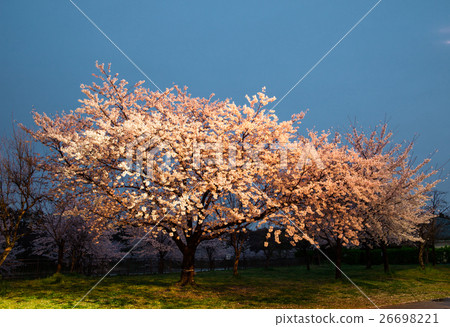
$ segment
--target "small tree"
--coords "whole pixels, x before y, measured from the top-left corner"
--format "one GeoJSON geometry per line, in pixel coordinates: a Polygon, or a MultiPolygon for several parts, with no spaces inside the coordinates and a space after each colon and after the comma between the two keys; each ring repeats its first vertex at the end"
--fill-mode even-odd
{"type": "Polygon", "coordinates": [[[436,265],[436,257],[435,246],[436,236],[447,224],[443,221],[449,208],[449,206],[445,198],[448,193],[440,191],[434,190],[429,193],[429,200],[426,207],[427,212],[431,215],[429,222],[424,224],[421,224],[419,230],[419,234],[422,240],[419,243],[419,263],[423,270],[425,268],[425,264],[423,258],[424,250],[427,246],[431,246],[432,256],[432,262],[433,266],[436,265]]]}
{"type": "Polygon", "coordinates": [[[249,234],[245,228],[241,229],[243,230],[236,230],[229,234],[227,242],[229,246],[231,246],[234,252],[233,273],[234,277],[238,275],[238,270],[240,257],[243,252],[249,246],[248,241],[249,234]]]}
{"type": "Polygon", "coordinates": [[[68,253],[70,261],[70,271],[75,272],[89,274],[94,272],[103,273],[106,271],[111,260],[116,260],[124,255],[120,250],[120,245],[113,240],[115,229],[101,229],[96,226],[96,222],[79,215],[75,215],[71,218],[73,221],[67,239],[68,253]]]}
{"type": "Polygon", "coordinates": [[[300,256],[304,256],[306,268],[309,272],[311,264],[311,260],[308,250],[312,249],[312,247],[311,243],[306,240],[302,240],[296,244],[296,246],[298,249],[297,255],[300,256]]]}
{"type": "Polygon", "coordinates": [[[145,228],[138,227],[127,228],[127,234],[130,235],[126,237],[129,246],[133,246],[138,242],[139,242],[133,252],[135,256],[147,259],[153,255],[157,257],[158,263],[158,273],[163,275],[165,268],[165,263],[168,257],[177,258],[177,248],[171,237],[163,231],[156,234],[147,232],[145,228]]]}
{"type": "MultiPolygon", "coordinates": [[[[23,247],[19,244],[16,244],[4,261],[2,265],[0,267],[0,275],[3,276],[11,275],[15,269],[23,265],[22,261],[18,260],[18,256],[22,255],[24,251],[23,247]]],[[[5,247],[5,243],[2,235],[0,233],[0,249],[4,249],[5,247]]]]}
{"type": "Polygon", "coordinates": [[[56,258],[57,264],[56,273],[60,273],[63,267],[65,254],[69,245],[68,241],[70,234],[74,232],[74,226],[76,219],[70,212],[74,208],[75,200],[67,194],[54,194],[54,196],[46,202],[45,210],[42,213],[41,219],[36,223],[35,230],[39,234],[33,245],[33,252],[38,255],[46,255],[52,258],[56,248],[56,258]]]}
{"type": "Polygon", "coordinates": [[[208,261],[209,270],[212,271],[215,269],[215,263],[216,259],[222,257],[226,256],[229,252],[227,248],[226,247],[227,243],[222,240],[218,238],[203,242],[199,247],[200,253],[201,254],[205,255],[205,256],[208,261]]]}

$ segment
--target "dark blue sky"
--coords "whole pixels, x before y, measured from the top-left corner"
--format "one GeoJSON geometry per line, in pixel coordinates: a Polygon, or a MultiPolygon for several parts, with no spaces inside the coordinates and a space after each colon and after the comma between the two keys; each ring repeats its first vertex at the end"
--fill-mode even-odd
{"type": "MultiPolygon", "coordinates": [[[[213,92],[221,99],[231,97],[235,102],[243,104],[245,94],[253,94],[266,85],[268,95],[280,98],[375,4],[378,0],[218,1],[129,1],[107,0],[101,1],[73,0],[162,90],[175,84],[188,86],[194,96],[207,96],[213,92]]],[[[375,125],[387,116],[399,142],[420,135],[414,151],[420,160],[437,150],[433,158],[435,164],[444,164],[450,157],[450,0],[383,0],[325,59],[283,101],[275,110],[281,119],[288,119],[294,112],[310,109],[303,123],[304,128],[325,129],[348,126],[349,119],[358,119],[364,126],[375,125]]],[[[11,117],[32,127],[31,108],[48,113],[76,108],[81,95],[79,87],[81,83],[91,83],[96,61],[112,64],[113,70],[131,83],[145,78],[68,0],[10,1],[0,0],[0,64],[1,128],[4,134],[11,130],[11,117]]],[[[438,187],[450,192],[450,181],[438,187]]]]}

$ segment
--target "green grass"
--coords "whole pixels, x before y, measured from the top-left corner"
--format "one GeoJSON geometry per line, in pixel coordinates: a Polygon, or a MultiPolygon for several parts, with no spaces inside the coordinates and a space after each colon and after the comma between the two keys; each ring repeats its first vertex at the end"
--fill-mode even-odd
{"type": "MultiPolygon", "coordinates": [[[[108,277],[99,284],[77,308],[371,308],[371,304],[347,279],[335,280],[332,266],[312,266],[311,272],[302,267],[289,267],[266,269],[250,269],[241,271],[239,278],[232,277],[230,271],[202,272],[195,275],[198,286],[181,288],[175,285],[178,279],[178,274],[139,276],[120,276],[108,277]]],[[[450,266],[443,265],[422,271],[417,266],[393,266],[391,274],[384,274],[380,265],[368,271],[361,266],[343,266],[344,272],[379,306],[450,297],[450,266]]],[[[75,275],[57,275],[45,279],[27,280],[0,280],[0,308],[72,308],[91,287],[97,282],[98,278],[75,275]]]]}

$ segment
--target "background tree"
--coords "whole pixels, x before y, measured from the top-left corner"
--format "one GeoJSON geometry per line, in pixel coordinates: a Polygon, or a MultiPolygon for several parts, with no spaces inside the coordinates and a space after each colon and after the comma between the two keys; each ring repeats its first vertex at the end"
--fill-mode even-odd
{"type": "Polygon", "coordinates": [[[176,245],[168,234],[163,231],[158,232],[157,234],[148,232],[145,228],[139,227],[132,227],[127,229],[127,235],[126,239],[129,246],[134,246],[138,241],[139,243],[133,251],[133,255],[142,258],[147,259],[151,256],[156,256],[158,263],[158,273],[163,275],[165,268],[165,262],[168,258],[177,259],[179,257],[176,245]]]}
{"type": "MultiPolygon", "coordinates": [[[[0,273],[1,277],[11,275],[14,270],[15,269],[22,266],[23,262],[17,258],[21,256],[24,251],[24,249],[20,244],[16,244],[4,261],[2,265],[0,267],[0,273]]],[[[5,247],[5,243],[2,235],[0,233],[0,249],[4,249],[5,247]]]]}
{"type": "Polygon", "coordinates": [[[248,242],[249,233],[244,227],[240,230],[236,230],[232,232],[228,235],[227,244],[232,248],[234,253],[233,266],[233,275],[236,276],[238,275],[239,262],[241,255],[249,245],[248,242]]]}
{"type": "Polygon", "coordinates": [[[420,240],[418,229],[420,225],[428,222],[431,216],[425,209],[429,193],[439,181],[425,182],[438,171],[432,169],[428,172],[424,172],[425,166],[431,161],[428,158],[416,165],[411,157],[414,141],[408,142],[404,148],[399,144],[391,145],[393,133],[389,131],[386,123],[369,133],[365,133],[352,126],[351,132],[347,134],[346,139],[364,160],[369,160],[381,162],[382,166],[375,169],[366,170],[364,174],[373,176],[380,182],[375,200],[368,202],[362,214],[366,228],[359,233],[360,239],[369,247],[374,243],[381,247],[385,272],[389,272],[389,265],[387,249],[388,244],[399,244],[403,242],[420,240]]]}
{"type": "Polygon", "coordinates": [[[265,227],[257,230],[249,231],[248,241],[250,250],[256,253],[261,251],[264,255],[265,259],[264,263],[264,267],[268,269],[271,261],[278,252],[279,257],[283,257],[283,252],[294,249],[292,245],[281,229],[275,228],[272,226],[268,227],[265,227]]]}
{"type": "Polygon", "coordinates": [[[70,233],[77,232],[74,231],[77,218],[70,213],[73,210],[76,200],[68,194],[55,194],[54,192],[52,199],[48,198],[46,202],[45,208],[42,213],[40,218],[35,225],[35,232],[39,234],[33,245],[34,251],[33,249],[34,254],[52,257],[55,249],[57,254],[56,258],[57,264],[56,273],[60,273],[63,267],[64,262],[64,258],[68,248],[71,246],[68,241],[71,237],[70,233]]]}
{"type": "MultiPolygon", "coordinates": [[[[373,176],[368,176],[364,172],[368,170],[382,170],[379,161],[362,159],[354,149],[342,143],[340,135],[336,134],[330,142],[328,133],[319,134],[310,132],[309,136],[311,144],[316,148],[321,161],[321,169],[309,169],[308,175],[304,175],[300,181],[308,191],[303,192],[296,199],[296,206],[302,209],[300,214],[292,215],[295,226],[303,232],[306,239],[318,246],[327,246],[333,249],[336,267],[335,278],[341,278],[342,248],[348,245],[359,245],[359,232],[365,228],[362,215],[368,204],[376,200],[377,196],[376,190],[380,188],[381,181],[373,176]]],[[[286,231],[292,235],[294,226],[290,226],[286,231]]]]}
{"type": "Polygon", "coordinates": [[[429,193],[429,199],[426,208],[427,212],[431,215],[429,222],[420,225],[419,233],[422,240],[419,243],[419,263],[423,270],[425,267],[424,258],[424,251],[426,247],[431,246],[432,254],[432,263],[434,267],[437,261],[436,256],[435,245],[436,237],[442,229],[448,225],[448,218],[446,217],[449,207],[446,198],[447,193],[438,190],[434,190],[429,193]]]}
{"type": "Polygon", "coordinates": [[[38,208],[37,206],[42,197],[41,191],[42,187],[42,181],[38,172],[38,157],[33,148],[31,140],[25,133],[14,129],[11,138],[3,138],[0,147],[0,232],[3,242],[0,254],[0,266],[2,265],[15,246],[19,238],[24,235],[19,230],[27,217],[36,217],[31,213],[38,208]]]}
{"type": "Polygon", "coordinates": [[[89,274],[96,273],[103,273],[107,270],[111,260],[116,260],[124,256],[120,249],[121,244],[113,240],[113,236],[117,230],[111,229],[102,230],[96,227],[94,221],[80,215],[74,214],[71,220],[70,229],[66,243],[68,247],[68,255],[70,262],[70,271],[73,272],[89,274]]]}
{"type": "Polygon", "coordinates": [[[296,248],[298,249],[298,252],[295,254],[300,257],[303,256],[305,260],[305,261],[306,268],[309,272],[311,264],[311,259],[308,251],[314,249],[314,247],[310,242],[306,240],[302,240],[296,244],[296,248]]]}
{"type": "Polygon", "coordinates": [[[217,259],[225,257],[230,251],[229,250],[226,242],[219,238],[218,238],[203,242],[199,245],[200,255],[207,258],[209,270],[212,271],[215,269],[215,263],[217,259]]]}

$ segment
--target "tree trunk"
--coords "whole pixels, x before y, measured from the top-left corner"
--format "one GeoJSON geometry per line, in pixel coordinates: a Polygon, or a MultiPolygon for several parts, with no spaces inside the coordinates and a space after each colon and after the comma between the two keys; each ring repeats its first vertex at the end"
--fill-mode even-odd
{"type": "Polygon", "coordinates": [[[195,266],[194,268],[195,261],[195,253],[196,247],[192,247],[187,246],[183,252],[182,269],[180,278],[179,285],[183,286],[188,285],[194,285],[195,283],[194,279],[195,271],[195,266]]]}
{"type": "Polygon", "coordinates": [[[78,267],[78,271],[79,269],[79,258],[80,256],[74,251],[72,251],[71,261],[71,265],[70,272],[75,272],[78,267]]]}
{"type": "Polygon", "coordinates": [[[0,266],[2,265],[11,251],[12,249],[12,247],[8,247],[6,248],[5,248],[3,252],[0,255],[0,266]]]}
{"type": "Polygon", "coordinates": [[[214,258],[210,257],[208,258],[209,264],[209,271],[214,271],[215,267],[215,265],[214,258]]]}
{"type": "Polygon", "coordinates": [[[164,257],[160,255],[158,259],[158,272],[159,274],[163,274],[164,272],[164,257]]]}
{"type": "Polygon", "coordinates": [[[63,264],[64,252],[64,242],[58,245],[58,252],[57,267],[56,272],[57,274],[61,272],[63,264]]]}
{"type": "Polygon", "coordinates": [[[428,243],[425,247],[425,264],[428,265],[429,263],[429,248],[428,243]]]}
{"type": "Polygon", "coordinates": [[[425,242],[421,243],[420,242],[419,251],[419,256],[418,254],[419,263],[422,269],[425,269],[425,265],[423,260],[423,256],[425,244],[425,242]]]}
{"type": "Polygon", "coordinates": [[[305,261],[307,270],[309,271],[310,269],[310,262],[308,252],[306,247],[305,246],[304,251],[305,261]]]}
{"type": "Polygon", "coordinates": [[[236,276],[238,275],[238,268],[240,256],[240,253],[235,253],[234,263],[233,268],[233,275],[236,276]]]}
{"type": "Polygon", "coordinates": [[[340,279],[342,276],[341,270],[342,260],[342,245],[341,240],[338,239],[336,242],[335,250],[336,254],[335,262],[336,266],[335,273],[335,279],[340,279]]]}
{"type": "Polygon", "coordinates": [[[264,268],[267,269],[269,268],[270,260],[272,256],[273,252],[273,250],[266,248],[266,250],[263,250],[265,257],[264,268]]]}
{"type": "Polygon", "coordinates": [[[366,261],[366,269],[370,269],[372,268],[371,251],[370,247],[368,246],[367,245],[365,249],[366,259],[365,257],[366,261]]]}
{"type": "Polygon", "coordinates": [[[432,251],[432,265],[435,266],[436,266],[437,262],[437,260],[434,241],[433,239],[432,248],[431,247],[432,251]]]}
{"type": "Polygon", "coordinates": [[[384,242],[381,245],[381,247],[383,258],[384,272],[387,273],[390,271],[388,256],[386,245],[384,242]]]}
{"type": "Polygon", "coordinates": [[[433,219],[432,224],[432,234],[430,239],[432,254],[432,265],[434,266],[437,264],[437,260],[435,248],[435,244],[436,226],[436,219],[433,219]]]}

